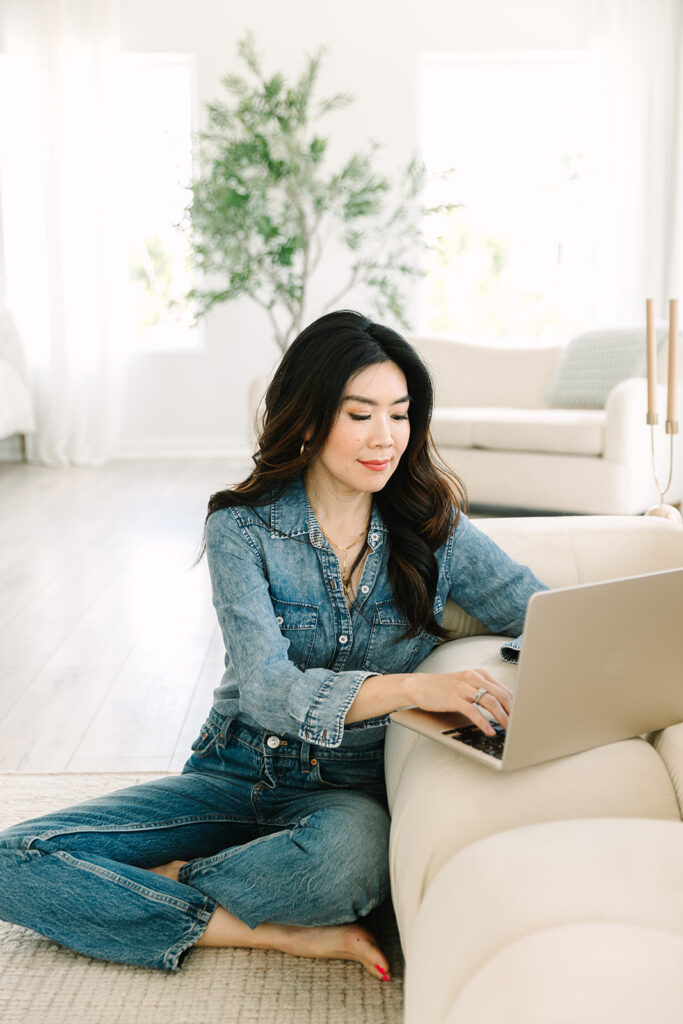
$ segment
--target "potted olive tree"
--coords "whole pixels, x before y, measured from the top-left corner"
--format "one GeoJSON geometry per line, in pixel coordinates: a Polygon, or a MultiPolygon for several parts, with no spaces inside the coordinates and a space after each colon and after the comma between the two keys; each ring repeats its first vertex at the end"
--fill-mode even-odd
{"type": "Polygon", "coordinates": [[[281,73],[266,77],[251,34],[237,48],[245,69],[244,74],[231,74],[222,79],[228,98],[207,105],[208,127],[200,136],[200,173],[191,186],[192,199],[188,208],[194,264],[202,284],[191,292],[198,317],[220,304],[247,295],[267,312],[277,344],[283,351],[304,326],[311,284],[330,243],[347,254],[346,276],[332,287],[326,300],[313,311],[316,316],[339,306],[349,291],[362,289],[364,306],[407,327],[403,289],[407,280],[421,274],[421,253],[426,246],[422,231],[424,216],[438,208],[427,209],[420,197],[425,177],[423,167],[413,159],[394,183],[375,169],[376,144],[351,155],[339,168],[328,167],[328,139],[319,127],[324,118],[354,101],[345,92],[319,99],[317,89],[323,50],[308,59],[302,75],[290,85],[281,73]]]}

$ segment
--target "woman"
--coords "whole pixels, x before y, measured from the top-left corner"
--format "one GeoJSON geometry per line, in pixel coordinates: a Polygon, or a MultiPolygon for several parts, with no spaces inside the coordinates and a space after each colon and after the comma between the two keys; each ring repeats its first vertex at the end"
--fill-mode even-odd
{"type": "Polygon", "coordinates": [[[449,636],[439,623],[449,595],[496,634],[519,635],[529,596],[544,586],[529,569],[514,562],[459,512],[463,494],[457,480],[436,462],[429,435],[432,395],[430,376],[416,353],[397,333],[351,311],[325,315],[302,332],[283,358],[266,395],[266,413],[254,470],[241,485],[211,497],[205,535],[215,605],[225,642],[227,667],[212,709],[181,775],[144,784],[11,828],[0,837],[0,916],[91,956],[176,971],[192,946],[242,946],[277,949],[297,955],[358,960],[373,977],[389,980],[389,964],[370,933],[356,921],[385,900],[389,890],[387,854],[389,823],[383,777],[383,740],[389,712],[403,706],[462,712],[486,733],[494,732],[482,709],[507,726],[511,693],[483,670],[422,674],[414,671],[437,642],[449,636]]]}

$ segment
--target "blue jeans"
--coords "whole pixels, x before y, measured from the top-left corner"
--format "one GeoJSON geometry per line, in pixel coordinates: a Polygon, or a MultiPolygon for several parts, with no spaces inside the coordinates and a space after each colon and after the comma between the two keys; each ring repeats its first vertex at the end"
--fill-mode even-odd
{"type": "Polygon", "coordinates": [[[310,926],[351,922],[383,902],[388,892],[388,815],[384,785],[382,748],[361,752],[330,750],[230,721],[212,710],[181,774],[132,787],[12,827],[0,834],[0,918],[29,928],[61,944],[92,957],[174,971],[201,936],[217,906],[222,906],[253,929],[263,921],[310,926]],[[189,861],[180,870],[178,882],[145,870],[177,859],[189,861]]]}

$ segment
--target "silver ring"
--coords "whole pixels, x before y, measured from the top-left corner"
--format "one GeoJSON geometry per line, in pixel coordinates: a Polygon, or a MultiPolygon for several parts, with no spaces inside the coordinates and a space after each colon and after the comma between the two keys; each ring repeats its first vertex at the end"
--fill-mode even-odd
{"type": "Polygon", "coordinates": [[[476,692],[473,701],[473,705],[479,705],[481,700],[485,694],[489,692],[486,688],[480,687],[476,692]]]}

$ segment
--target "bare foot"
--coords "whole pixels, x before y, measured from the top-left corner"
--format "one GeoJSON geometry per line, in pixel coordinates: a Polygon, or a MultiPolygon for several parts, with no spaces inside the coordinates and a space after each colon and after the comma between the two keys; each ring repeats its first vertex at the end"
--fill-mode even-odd
{"type": "Polygon", "coordinates": [[[171,879],[178,882],[178,872],[181,866],[187,863],[187,861],[175,860],[163,865],[147,869],[153,872],[171,879]]]}
{"type": "Polygon", "coordinates": [[[257,927],[254,931],[254,938],[258,938],[259,946],[262,939],[266,944],[266,948],[277,949],[288,954],[314,958],[326,958],[352,960],[360,963],[373,977],[389,981],[391,977],[388,961],[377,945],[375,939],[369,931],[357,923],[329,926],[307,927],[267,923],[257,927]]]}
{"type": "MultiPolygon", "coordinates": [[[[214,912],[206,929],[196,945],[212,947],[243,947],[271,949],[302,957],[351,960],[360,963],[374,978],[391,981],[389,964],[370,932],[357,923],[328,926],[297,926],[266,922],[252,929],[222,907],[218,907],[214,912]]],[[[177,881],[179,868],[188,861],[176,860],[148,870],[177,881]]]]}

